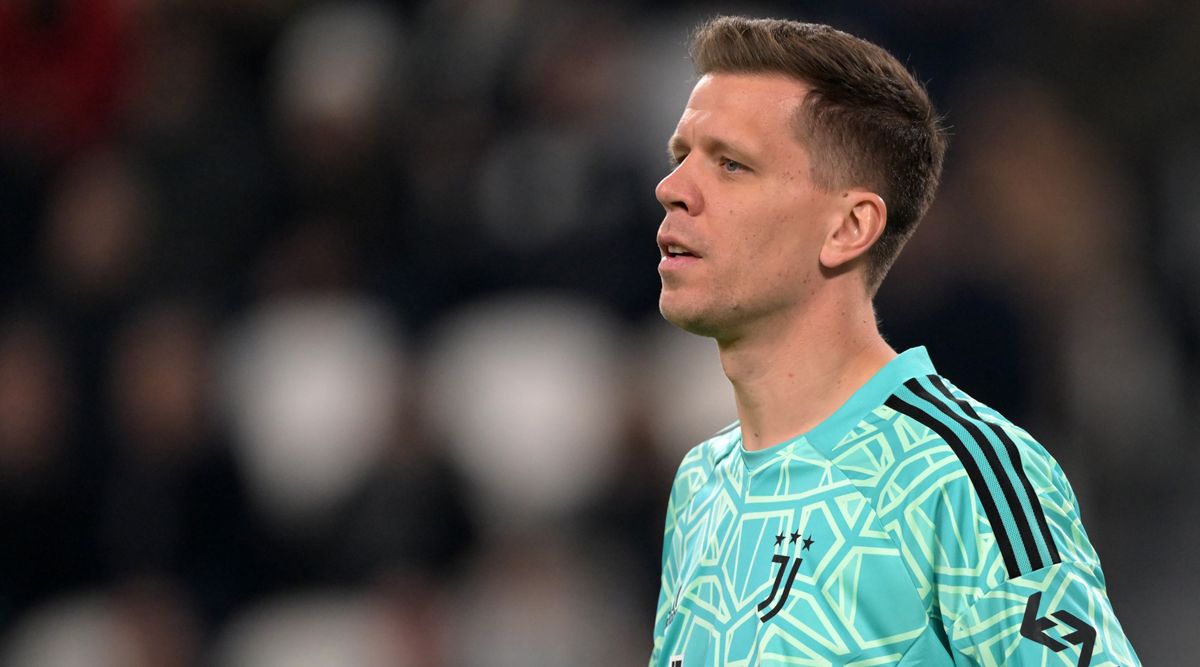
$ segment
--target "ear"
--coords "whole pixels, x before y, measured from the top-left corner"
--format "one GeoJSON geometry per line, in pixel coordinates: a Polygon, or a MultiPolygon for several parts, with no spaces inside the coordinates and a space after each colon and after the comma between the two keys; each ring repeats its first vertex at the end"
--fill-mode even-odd
{"type": "Polygon", "coordinates": [[[820,261],[825,268],[832,269],[843,267],[857,258],[864,255],[878,239],[886,226],[886,205],[882,198],[876,194],[865,190],[852,190],[844,195],[846,199],[843,214],[838,222],[830,231],[821,250],[820,261]]]}

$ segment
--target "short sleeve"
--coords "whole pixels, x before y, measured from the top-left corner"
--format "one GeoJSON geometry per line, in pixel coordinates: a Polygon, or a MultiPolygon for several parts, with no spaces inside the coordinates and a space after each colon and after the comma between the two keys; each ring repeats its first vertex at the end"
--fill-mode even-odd
{"type": "Polygon", "coordinates": [[[1116,665],[1127,667],[1141,664],[1114,614],[1099,568],[1088,564],[1063,562],[1002,582],[978,598],[959,616],[950,629],[948,638],[956,665],[1007,665],[1019,667],[1030,665],[1099,666],[1116,665]]]}

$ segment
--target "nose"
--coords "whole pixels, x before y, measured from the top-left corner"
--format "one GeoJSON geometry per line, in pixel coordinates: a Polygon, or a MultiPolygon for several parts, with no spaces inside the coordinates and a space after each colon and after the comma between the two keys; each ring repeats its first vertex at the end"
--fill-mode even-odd
{"type": "Polygon", "coordinates": [[[694,216],[700,212],[703,202],[700,192],[694,181],[689,175],[688,162],[686,157],[679,165],[660,181],[655,190],[656,198],[668,213],[679,210],[694,216]]]}

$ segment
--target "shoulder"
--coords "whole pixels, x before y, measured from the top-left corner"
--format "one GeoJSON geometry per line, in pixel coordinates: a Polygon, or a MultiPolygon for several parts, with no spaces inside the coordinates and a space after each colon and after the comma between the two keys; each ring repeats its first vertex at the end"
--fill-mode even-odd
{"type": "MultiPolygon", "coordinates": [[[[1065,472],[1039,440],[996,410],[978,401],[943,378],[933,376],[918,383],[937,388],[936,403],[915,401],[903,416],[926,427],[953,448],[968,472],[975,468],[979,473],[974,476],[968,475],[972,487],[984,502],[995,501],[1002,514],[1006,507],[1015,513],[1014,522],[1018,528],[1024,527],[1023,518],[1035,524],[1034,542],[1042,542],[1051,557],[1040,564],[1047,565],[1065,560],[1081,563],[1097,563],[1098,559],[1084,531],[1076,498],[1065,472]]],[[[1037,569],[1037,559],[1031,559],[1032,569],[1037,569]]]]}
{"type": "Polygon", "coordinates": [[[1022,430],[937,375],[910,379],[885,402],[917,431],[923,429],[945,443],[954,454],[967,479],[959,485],[969,488],[981,517],[993,534],[1009,577],[1016,577],[1061,561],[1056,540],[1050,529],[1043,506],[1047,496],[1056,495],[1057,465],[1041,446],[1022,430]]]}
{"type": "Polygon", "coordinates": [[[972,531],[985,540],[1003,561],[1000,577],[1012,579],[1064,561],[1098,566],[1098,558],[1084,530],[1076,498],[1063,470],[1039,441],[997,411],[976,400],[941,377],[932,375],[909,380],[888,399],[880,415],[908,440],[934,446],[953,453],[950,470],[962,471],[957,475],[942,475],[938,478],[942,493],[961,512],[973,512],[972,531]]]}

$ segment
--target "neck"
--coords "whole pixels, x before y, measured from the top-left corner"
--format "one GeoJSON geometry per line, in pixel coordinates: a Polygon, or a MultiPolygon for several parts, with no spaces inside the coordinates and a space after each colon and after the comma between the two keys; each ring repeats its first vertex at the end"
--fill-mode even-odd
{"type": "Polygon", "coordinates": [[[768,321],[759,322],[735,338],[718,341],[723,368],[734,388],[744,447],[748,450],[763,449],[809,431],[831,415],[897,353],[879,335],[870,301],[861,295],[831,293],[823,300],[818,298],[793,312],[782,313],[768,321]]]}

